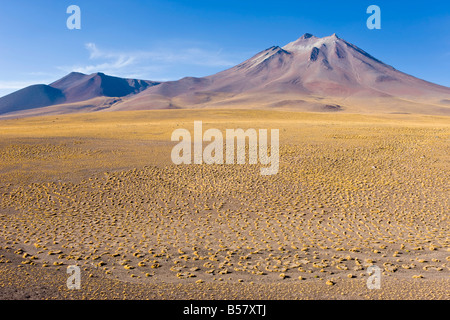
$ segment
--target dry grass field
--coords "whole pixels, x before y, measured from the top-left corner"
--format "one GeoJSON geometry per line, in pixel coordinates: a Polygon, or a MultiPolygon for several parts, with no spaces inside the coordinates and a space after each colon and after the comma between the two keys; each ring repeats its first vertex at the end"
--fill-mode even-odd
{"type": "Polygon", "coordinates": [[[449,220],[450,122],[448,117],[399,114],[381,115],[362,115],[327,113],[306,113],[259,110],[157,110],[82,114],[0,121],[0,298],[145,299],[170,299],[177,298],[218,299],[450,299],[450,225],[449,220]],[[171,161],[171,133],[179,127],[193,131],[194,120],[203,120],[203,129],[280,129],[280,169],[276,176],[260,176],[259,165],[174,165],[171,161]],[[80,265],[82,272],[82,289],[70,291],[66,287],[67,265],[80,265]],[[377,264],[382,270],[382,286],[380,290],[367,290],[367,267],[377,264]]]}

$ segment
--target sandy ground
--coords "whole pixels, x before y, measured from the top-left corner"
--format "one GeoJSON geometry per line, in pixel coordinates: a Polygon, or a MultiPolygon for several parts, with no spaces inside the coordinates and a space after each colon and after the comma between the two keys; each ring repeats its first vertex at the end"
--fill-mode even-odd
{"type": "Polygon", "coordinates": [[[448,195],[449,158],[449,117],[402,115],[362,115],[233,110],[173,110],[42,117],[0,121],[0,299],[303,299],[450,299],[450,269],[448,195]],[[173,165],[170,159],[172,130],[185,128],[193,132],[193,120],[202,120],[204,128],[280,129],[280,170],[276,176],[260,176],[259,165],[173,165]],[[82,290],[69,291],[66,287],[68,265],[80,265],[82,272],[82,290]],[[367,290],[367,268],[372,265],[382,268],[382,285],[380,290],[367,290]]]}
{"type": "MultiPolygon", "coordinates": [[[[66,286],[67,276],[66,267],[51,267],[44,269],[37,266],[28,266],[13,263],[0,266],[0,300],[40,300],[45,299],[68,300],[101,300],[105,299],[134,300],[183,300],[187,299],[204,300],[309,300],[317,299],[344,300],[394,300],[398,299],[413,300],[421,299],[436,300],[450,300],[450,279],[404,279],[394,278],[383,279],[380,289],[368,290],[365,279],[343,279],[332,286],[327,285],[324,281],[310,280],[300,281],[278,281],[263,283],[252,282],[240,283],[226,281],[222,282],[188,283],[160,282],[149,284],[115,280],[105,276],[96,269],[88,268],[82,273],[80,290],[69,290],[66,286]]],[[[15,253],[10,253],[11,258],[16,262],[22,259],[13,257],[15,253]]]]}

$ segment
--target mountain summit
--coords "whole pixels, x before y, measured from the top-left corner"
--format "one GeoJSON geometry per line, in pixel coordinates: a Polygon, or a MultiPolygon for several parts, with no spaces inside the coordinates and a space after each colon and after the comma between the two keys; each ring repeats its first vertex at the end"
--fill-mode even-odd
{"type": "MultiPolygon", "coordinates": [[[[111,77],[99,73],[88,75],[73,73],[51,84],[49,88],[42,86],[27,88],[0,99],[0,113],[51,104],[75,102],[79,105],[96,97],[122,97],[106,107],[109,111],[122,110],[141,110],[171,108],[284,108],[305,111],[333,111],[361,113],[397,113],[450,114],[450,88],[425,81],[401,72],[334,34],[322,38],[306,33],[298,39],[282,47],[274,46],[262,51],[236,66],[213,75],[201,78],[187,77],[179,80],[160,83],[111,77]],[[29,101],[23,95],[28,95],[34,98],[29,101]]],[[[57,112],[67,109],[61,107],[57,112]]]]}

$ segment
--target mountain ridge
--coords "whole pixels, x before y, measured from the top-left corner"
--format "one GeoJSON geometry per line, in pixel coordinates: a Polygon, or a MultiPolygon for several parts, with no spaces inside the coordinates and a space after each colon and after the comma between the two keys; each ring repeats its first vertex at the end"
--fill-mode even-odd
{"type": "MultiPolygon", "coordinates": [[[[306,33],[299,38],[283,46],[273,46],[262,51],[235,66],[212,75],[204,77],[187,77],[174,81],[159,82],[112,77],[99,73],[88,75],[77,73],[71,73],[65,77],[50,84],[51,87],[61,91],[66,99],[65,103],[72,103],[99,97],[122,97],[118,101],[100,109],[106,111],[143,110],[178,108],[213,108],[220,107],[243,108],[285,108],[303,111],[356,112],[370,113],[377,112],[399,112],[450,115],[450,109],[446,101],[450,101],[450,88],[422,80],[402,72],[374,57],[362,49],[334,34],[320,39],[310,33],[306,33]]],[[[0,98],[0,113],[2,113],[2,98],[0,98]]]]}

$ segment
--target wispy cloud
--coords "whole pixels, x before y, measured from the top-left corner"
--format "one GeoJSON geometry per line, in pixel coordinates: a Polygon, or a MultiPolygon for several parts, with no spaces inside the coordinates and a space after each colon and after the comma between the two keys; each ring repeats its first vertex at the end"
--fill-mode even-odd
{"type": "Polygon", "coordinates": [[[162,74],[166,71],[183,66],[215,67],[222,68],[230,67],[236,63],[230,59],[220,50],[211,50],[195,47],[184,48],[178,49],[174,47],[161,47],[148,51],[118,51],[101,49],[94,43],[88,43],[84,45],[89,54],[89,63],[76,65],[58,67],[65,72],[75,71],[84,73],[101,72],[122,76],[141,75],[148,75],[152,73],[162,74]]]}
{"type": "Polygon", "coordinates": [[[184,76],[196,76],[189,70],[197,70],[202,75],[207,75],[230,67],[241,61],[247,53],[240,52],[241,56],[236,55],[236,53],[225,53],[219,49],[211,49],[211,46],[205,43],[198,43],[183,41],[167,41],[150,50],[113,50],[101,48],[96,43],[86,43],[85,48],[88,55],[85,62],[71,65],[57,66],[53,73],[49,72],[35,71],[22,74],[23,81],[8,80],[0,81],[0,97],[33,84],[48,84],[70,72],[75,71],[88,74],[96,72],[103,72],[108,74],[122,77],[146,79],[165,81],[177,79],[184,76]]]}

